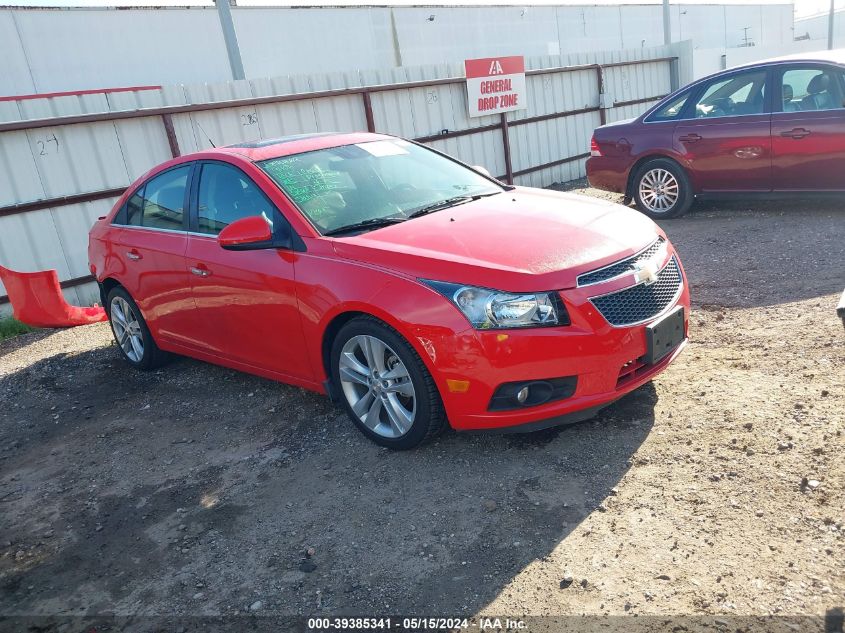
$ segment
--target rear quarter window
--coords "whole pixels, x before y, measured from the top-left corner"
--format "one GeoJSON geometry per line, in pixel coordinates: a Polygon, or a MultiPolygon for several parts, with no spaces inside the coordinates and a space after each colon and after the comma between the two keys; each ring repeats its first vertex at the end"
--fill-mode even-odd
{"type": "Polygon", "coordinates": [[[683,113],[686,104],[690,97],[691,90],[687,90],[669,101],[647,117],[646,121],[668,121],[680,119],[683,113]]]}

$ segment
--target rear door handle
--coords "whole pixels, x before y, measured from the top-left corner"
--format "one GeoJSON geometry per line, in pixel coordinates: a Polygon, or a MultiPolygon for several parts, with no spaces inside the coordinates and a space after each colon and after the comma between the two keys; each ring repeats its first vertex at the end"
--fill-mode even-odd
{"type": "Polygon", "coordinates": [[[803,128],[796,128],[789,131],[780,132],[782,137],[787,137],[795,139],[801,139],[809,135],[810,131],[803,128]]]}
{"type": "Polygon", "coordinates": [[[684,142],[695,142],[701,140],[703,137],[695,133],[684,135],[679,137],[679,141],[684,142]]]}
{"type": "Polygon", "coordinates": [[[201,265],[190,268],[191,273],[197,276],[203,277],[207,277],[211,275],[211,271],[207,268],[201,265]]]}
{"type": "Polygon", "coordinates": [[[137,251],[133,249],[133,250],[127,252],[126,254],[127,258],[133,261],[137,261],[141,259],[143,257],[137,251]]]}

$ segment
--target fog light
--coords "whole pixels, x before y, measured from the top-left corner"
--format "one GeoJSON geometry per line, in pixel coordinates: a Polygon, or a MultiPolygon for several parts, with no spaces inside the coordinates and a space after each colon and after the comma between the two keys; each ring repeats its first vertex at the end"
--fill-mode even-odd
{"type": "Polygon", "coordinates": [[[574,394],[577,382],[577,376],[505,383],[500,386],[495,390],[487,410],[494,411],[510,410],[541,405],[547,402],[568,398],[574,394]]]}

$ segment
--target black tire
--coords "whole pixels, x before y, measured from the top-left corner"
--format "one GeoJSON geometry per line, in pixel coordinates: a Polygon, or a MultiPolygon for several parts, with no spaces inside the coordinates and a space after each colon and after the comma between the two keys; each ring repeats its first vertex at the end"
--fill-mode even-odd
{"type": "Polygon", "coordinates": [[[106,303],[106,308],[110,324],[118,350],[123,358],[128,364],[137,369],[147,371],[155,369],[166,363],[170,358],[169,354],[159,349],[154,340],[139,308],[127,291],[123,287],[117,286],[109,292],[106,303]],[[114,301],[118,298],[125,301],[139,325],[139,333],[143,343],[143,353],[138,360],[131,358],[121,344],[115,326],[115,317],[112,313],[114,301]]]}
{"type": "Polygon", "coordinates": [[[653,219],[662,219],[679,217],[688,211],[694,200],[694,195],[689,178],[684,169],[677,163],[671,159],[659,158],[648,161],[639,167],[632,182],[631,192],[638,208],[641,212],[653,219]],[[672,175],[677,183],[678,187],[677,198],[671,206],[665,209],[658,210],[655,205],[643,200],[641,193],[641,184],[645,178],[656,170],[662,170],[672,175]]]}
{"type": "Polygon", "coordinates": [[[373,317],[361,316],[352,319],[342,327],[333,341],[330,354],[331,373],[332,379],[342,405],[357,428],[368,438],[379,445],[398,450],[405,450],[413,448],[437,436],[444,428],[447,422],[445,412],[439,392],[431,375],[415,350],[401,335],[381,321],[373,317]],[[413,386],[416,405],[414,418],[409,429],[400,437],[386,437],[368,428],[353,410],[342,384],[340,373],[340,360],[344,347],[357,336],[375,337],[388,346],[387,354],[392,351],[405,366],[413,386]]]}

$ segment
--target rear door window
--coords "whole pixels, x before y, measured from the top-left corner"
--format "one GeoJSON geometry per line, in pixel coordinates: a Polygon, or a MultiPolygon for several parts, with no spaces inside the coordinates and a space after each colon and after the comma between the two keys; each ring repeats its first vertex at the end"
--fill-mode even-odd
{"type": "Polygon", "coordinates": [[[126,225],[138,227],[184,231],[184,208],[186,191],[191,164],[169,170],[152,178],[139,188],[126,203],[125,213],[120,214],[125,220],[126,225]]]}
{"type": "Polygon", "coordinates": [[[839,109],[843,108],[843,72],[827,67],[803,67],[786,70],[783,74],[781,85],[781,112],[802,112],[839,109]]]}
{"type": "Polygon", "coordinates": [[[143,205],[143,185],[136,193],[132,195],[126,204],[125,219],[125,223],[129,225],[141,226],[143,205]]]}

